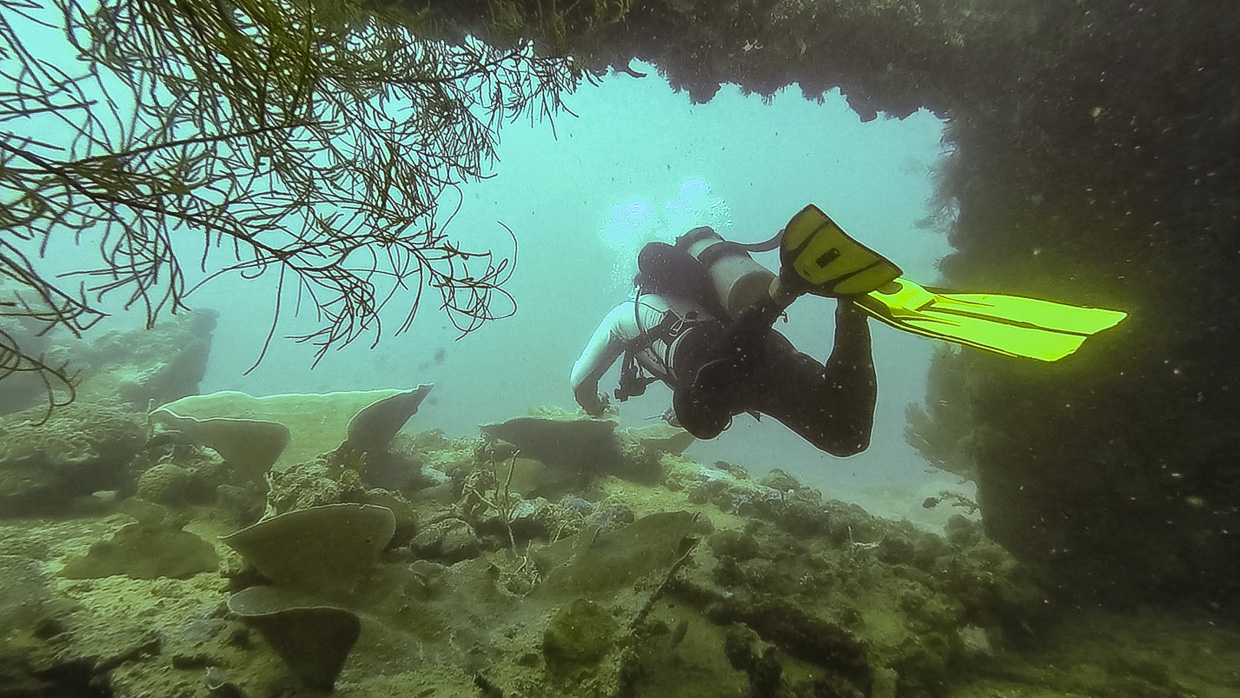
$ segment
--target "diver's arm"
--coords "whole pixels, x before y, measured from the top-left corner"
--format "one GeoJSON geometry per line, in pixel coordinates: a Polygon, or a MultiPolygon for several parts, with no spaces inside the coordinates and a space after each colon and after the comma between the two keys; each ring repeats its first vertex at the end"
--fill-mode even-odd
{"type": "Polygon", "coordinates": [[[629,301],[614,308],[601,322],[573,367],[570,380],[575,400],[590,416],[601,416],[608,403],[598,392],[598,383],[623,352],[625,347],[632,338],[625,335],[626,321],[634,314],[633,301],[629,301]]]}

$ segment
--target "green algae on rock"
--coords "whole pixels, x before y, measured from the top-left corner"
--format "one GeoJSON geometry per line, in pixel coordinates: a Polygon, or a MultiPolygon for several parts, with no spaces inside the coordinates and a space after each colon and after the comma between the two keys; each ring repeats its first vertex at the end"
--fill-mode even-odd
{"type": "Polygon", "coordinates": [[[4,628],[4,635],[31,630],[42,615],[50,597],[48,576],[41,562],[16,555],[0,554],[0,628],[4,628]]]}
{"type": "Polygon", "coordinates": [[[266,510],[264,516],[268,518],[293,511],[346,502],[365,502],[366,487],[361,474],[366,462],[355,454],[347,454],[336,451],[318,457],[311,461],[294,464],[283,470],[269,472],[267,480],[269,487],[266,497],[266,510]]]}
{"type": "Polygon", "coordinates": [[[550,619],[544,631],[543,650],[550,668],[566,667],[577,664],[586,664],[600,660],[614,645],[613,636],[619,627],[610,613],[597,603],[584,598],[577,598],[562,606],[550,619]]]}
{"type": "Polygon", "coordinates": [[[173,506],[201,503],[209,501],[212,495],[212,485],[198,471],[189,469],[172,462],[159,462],[142,472],[138,479],[137,496],[147,501],[159,504],[173,506]]]}
{"type": "Polygon", "coordinates": [[[87,555],[70,560],[60,572],[61,576],[70,579],[88,579],[122,575],[135,579],[155,579],[161,577],[184,579],[203,572],[215,571],[218,566],[218,557],[210,544],[193,534],[163,523],[139,523],[125,525],[110,538],[93,543],[87,555]]]}

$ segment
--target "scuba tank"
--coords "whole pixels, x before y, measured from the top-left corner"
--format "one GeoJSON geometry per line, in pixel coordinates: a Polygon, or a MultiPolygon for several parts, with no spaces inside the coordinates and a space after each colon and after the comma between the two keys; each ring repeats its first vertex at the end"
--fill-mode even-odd
{"type": "MultiPolygon", "coordinates": [[[[707,272],[719,302],[729,319],[737,317],[742,311],[766,295],[775,275],[772,271],[754,261],[748,252],[771,248],[763,247],[770,242],[753,245],[743,245],[726,240],[709,227],[703,226],[691,230],[676,239],[675,246],[688,252],[707,272]]],[[[778,235],[773,242],[778,246],[778,235]]]]}
{"type": "MultiPolygon", "coordinates": [[[[770,240],[751,244],[741,244],[725,240],[710,227],[703,226],[691,230],[677,238],[674,245],[656,241],[647,243],[638,254],[638,295],[635,304],[635,318],[642,293],[663,293],[695,300],[712,315],[725,322],[736,318],[747,308],[766,297],[776,274],[751,259],[749,252],[769,251],[778,247],[783,230],[770,240]]],[[[670,351],[670,341],[697,322],[697,317],[678,318],[671,310],[655,328],[643,329],[638,316],[637,325],[644,339],[625,349],[625,359],[615,396],[620,402],[644,393],[647,385],[656,379],[645,376],[636,360],[637,352],[647,349],[655,339],[664,341],[670,351]]],[[[665,356],[663,362],[670,373],[670,356],[665,356]]]]}

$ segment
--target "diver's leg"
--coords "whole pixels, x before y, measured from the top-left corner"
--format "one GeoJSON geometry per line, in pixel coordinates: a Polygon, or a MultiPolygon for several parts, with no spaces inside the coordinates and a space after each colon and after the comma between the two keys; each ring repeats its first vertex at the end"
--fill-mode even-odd
{"type": "Polygon", "coordinates": [[[853,455],[867,449],[870,440],[877,390],[868,323],[864,312],[852,303],[842,299],[836,315],[835,342],[830,356],[824,365],[795,349],[781,334],[773,333],[766,354],[766,362],[760,375],[754,380],[753,407],[777,419],[821,450],[839,456],[853,455]]]}
{"type": "Polygon", "coordinates": [[[796,350],[786,338],[771,329],[774,322],[796,296],[780,294],[774,283],[771,295],[750,307],[729,326],[713,325],[695,330],[696,337],[687,336],[674,361],[678,380],[673,396],[673,407],[680,424],[698,438],[712,439],[729,426],[732,416],[752,408],[776,418],[821,450],[840,456],[856,454],[868,448],[876,399],[876,382],[867,317],[859,307],[844,298],[838,301],[834,347],[825,365],[796,350]]]}
{"type": "Polygon", "coordinates": [[[836,316],[836,328],[833,349],[824,367],[825,389],[830,392],[826,399],[840,401],[844,409],[836,410],[835,423],[829,428],[837,435],[837,441],[859,453],[867,448],[871,437],[877,394],[877,379],[873,361],[871,339],[868,317],[860,306],[846,299],[839,299],[836,316]]]}

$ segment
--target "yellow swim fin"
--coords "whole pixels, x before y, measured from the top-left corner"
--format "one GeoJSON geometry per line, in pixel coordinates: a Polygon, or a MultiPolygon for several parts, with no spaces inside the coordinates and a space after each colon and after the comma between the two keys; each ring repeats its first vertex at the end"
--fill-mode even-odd
{"type": "Polygon", "coordinates": [[[1075,352],[1089,336],[1119,324],[1128,314],[1120,311],[1075,306],[1031,298],[997,294],[960,293],[926,288],[904,278],[898,278],[882,288],[858,297],[854,300],[874,318],[903,331],[953,342],[1006,356],[1029,358],[1050,362],[1059,360],[1075,352]]]}
{"type": "Polygon", "coordinates": [[[834,297],[864,294],[875,290],[897,279],[903,273],[897,265],[848,236],[836,223],[819,208],[811,204],[805,207],[791,219],[783,231],[780,243],[781,282],[796,290],[822,296],[834,297]]]}
{"type": "MultiPolygon", "coordinates": [[[[1119,324],[1127,315],[1120,311],[1082,307],[1020,296],[978,293],[959,293],[924,287],[901,277],[902,270],[891,261],[848,236],[828,215],[811,203],[794,216],[779,236],[782,284],[795,291],[830,297],[849,296],[876,319],[903,331],[962,344],[1002,355],[1052,362],[1073,354],[1089,336],[1119,324]]],[[[773,248],[774,240],[747,247],[756,251],[773,248]]]]}

